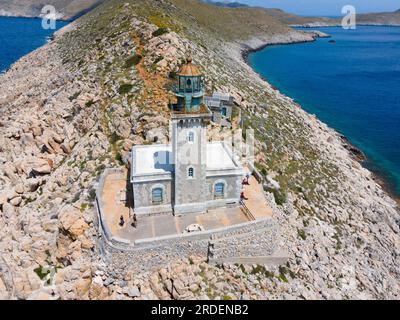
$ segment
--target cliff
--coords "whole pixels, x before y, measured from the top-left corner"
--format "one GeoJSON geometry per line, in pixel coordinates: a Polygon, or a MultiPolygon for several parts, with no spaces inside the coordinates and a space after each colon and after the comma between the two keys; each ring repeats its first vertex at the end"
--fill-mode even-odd
{"type": "MultiPolygon", "coordinates": [[[[18,61],[0,79],[0,298],[94,299],[203,298],[283,299],[398,298],[400,293],[399,254],[399,211],[395,202],[374,179],[373,175],[359,164],[339,135],[268,84],[245,63],[242,53],[267,44],[313,40],[316,34],[291,30],[273,16],[261,11],[215,7],[190,0],[115,0],[106,2],[57,33],[55,40],[18,61]],[[274,183],[265,186],[267,198],[281,227],[282,246],[290,255],[290,261],[282,267],[225,265],[212,267],[197,257],[175,261],[161,269],[139,274],[133,269],[120,273],[110,269],[101,259],[93,191],[104,168],[119,167],[132,145],[167,140],[169,91],[176,69],[189,53],[204,72],[206,87],[229,92],[242,110],[244,125],[255,129],[258,169],[274,183]],[[55,269],[55,286],[51,289],[45,285],[48,264],[55,269]]],[[[212,125],[210,139],[231,133],[212,125]]]]}

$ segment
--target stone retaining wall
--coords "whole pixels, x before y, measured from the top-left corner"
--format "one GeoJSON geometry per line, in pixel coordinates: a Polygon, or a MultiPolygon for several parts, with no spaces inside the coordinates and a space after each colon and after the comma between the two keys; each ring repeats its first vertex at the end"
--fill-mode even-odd
{"type": "MultiPolygon", "coordinates": [[[[194,233],[180,234],[137,240],[133,242],[113,236],[102,219],[101,211],[102,207],[101,198],[96,200],[100,234],[100,248],[106,262],[115,269],[123,271],[128,268],[133,268],[139,272],[146,271],[164,266],[173,260],[186,258],[192,255],[200,256],[216,261],[226,259],[233,260],[236,256],[242,260],[246,257],[270,256],[277,251],[279,242],[279,230],[277,222],[271,218],[247,222],[227,227],[194,233]]],[[[97,192],[99,197],[106,174],[115,173],[112,168],[102,176],[97,192]]]]}

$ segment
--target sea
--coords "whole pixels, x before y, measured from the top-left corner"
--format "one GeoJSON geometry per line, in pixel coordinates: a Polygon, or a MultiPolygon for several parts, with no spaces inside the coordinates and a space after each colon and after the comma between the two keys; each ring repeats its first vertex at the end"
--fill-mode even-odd
{"type": "Polygon", "coordinates": [[[249,55],[249,64],[270,83],[300,104],[305,111],[315,115],[321,120],[348,138],[352,144],[362,150],[368,159],[364,165],[385,179],[385,184],[396,196],[400,196],[400,27],[380,26],[359,26],[354,30],[346,30],[340,27],[317,28],[317,30],[330,34],[332,38],[321,38],[309,43],[270,46],[249,55]]]}
{"type": "Polygon", "coordinates": [[[42,27],[42,19],[26,18],[4,17],[0,17],[0,73],[4,72],[9,66],[23,56],[45,44],[55,31],[66,25],[68,22],[58,21],[56,23],[56,30],[44,29],[42,27]]]}

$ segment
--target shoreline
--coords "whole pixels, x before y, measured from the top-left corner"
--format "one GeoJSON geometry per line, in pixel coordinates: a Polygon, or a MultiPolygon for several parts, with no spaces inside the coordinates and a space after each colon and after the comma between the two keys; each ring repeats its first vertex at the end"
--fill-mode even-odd
{"type": "MultiPolygon", "coordinates": [[[[44,18],[45,17],[37,16],[17,15],[0,15],[0,18],[4,18],[19,19],[36,19],[40,20],[44,18]]],[[[76,19],[74,18],[64,18],[66,19],[60,18],[56,18],[55,21],[66,22],[71,22],[76,19]]]]}
{"type": "MultiPolygon", "coordinates": [[[[368,166],[368,164],[373,164],[372,160],[367,157],[362,150],[353,145],[348,137],[337,131],[338,130],[325,124],[331,129],[340,137],[343,147],[348,150],[350,156],[362,166],[362,167],[371,172],[373,180],[381,186],[382,188],[397,204],[400,208],[400,195],[397,195],[393,185],[383,173],[373,169],[374,165],[368,166]]],[[[240,53],[243,60],[261,79],[270,85],[273,90],[277,90],[281,94],[295,101],[293,98],[282,93],[279,89],[268,82],[267,78],[255,70],[250,63],[249,59],[249,55],[265,49],[266,47],[278,45],[289,45],[305,43],[314,42],[319,38],[324,38],[322,37],[315,37],[314,39],[309,41],[305,40],[301,40],[297,41],[293,40],[289,42],[265,43],[254,48],[250,47],[249,45],[243,44],[240,53]]],[[[322,26],[319,28],[326,27],[339,27],[337,26],[322,26]]],[[[309,114],[309,113],[299,105],[305,113],[309,114]]],[[[317,116],[315,117],[322,122],[317,116]]],[[[378,25],[370,25],[374,27],[378,25]]]]}
{"type": "MultiPolygon", "coordinates": [[[[340,24],[331,24],[327,25],[323,24],[314,24],[316,25],[308,24],[302,24],[304,25],[299,24],[295,24],[293,25],[288,25],[289,27],[294,28],[303,28],[307,29],[324,28],[340,28],[343,26],[340,24]]],[[[358,23],[357,22],[356,27],[400,27],[400,24],[390,24],[370,23],[358,23]]]]}

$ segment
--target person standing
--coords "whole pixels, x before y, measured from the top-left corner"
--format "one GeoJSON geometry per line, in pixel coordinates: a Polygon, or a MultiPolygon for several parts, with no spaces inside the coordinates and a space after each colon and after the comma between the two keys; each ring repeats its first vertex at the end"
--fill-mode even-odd
{"type": "Polygon", "coordinates": [[[125,223],[123,216],[121,214],[120,218],[120,222],[119,223],[120,227],[123,227],[125,223]]]}

